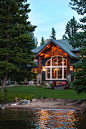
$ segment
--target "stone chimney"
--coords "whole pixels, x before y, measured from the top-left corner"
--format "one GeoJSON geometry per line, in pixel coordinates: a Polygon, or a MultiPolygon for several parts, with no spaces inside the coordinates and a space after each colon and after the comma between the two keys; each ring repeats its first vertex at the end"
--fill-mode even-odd
{"type": "Polygon", "coordinates": [[[46,42],[47,44],[50,40],[51,38],[52,40],[51,35],[49,35],[49,39],[46,39],[46,42]]]}
{"type": "Polygon", "coordinates": [[[51,39],[46,39],[46,43],[48,43],[50,40],[51,39]]]}

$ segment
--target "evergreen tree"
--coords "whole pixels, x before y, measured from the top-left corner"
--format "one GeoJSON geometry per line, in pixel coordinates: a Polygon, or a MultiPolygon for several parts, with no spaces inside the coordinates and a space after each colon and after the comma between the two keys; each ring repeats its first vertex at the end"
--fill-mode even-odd
{"type": "Polygon", "coordinates": [[[32,41],[34,45],[32,49],[36,48],[38,44],[37,36],[35,39],[34,33],[31,33],[32,41]]]}
{"type": "Polygon", "coordinates": [[[55,38],[56,35],[56,32],[54,28],[52,28],[51,37],[52,38],[55,40],[56,40],[56,36],[55,38]]]}
{"type": "Polygon", "coordinates": [[[69,42],[69,43],[72,42],[73,46],[74,46],[76,42],[74,41],[77,41],[73,39],[77,39],[78,30],[79,26],[79,22],[78,24],[77,21],[74,16],[72,17],[74,18],[70,19],[70,22],[69,20],[66,26],[65,33],[65,39],[70,39],[69,42]]]}
{"type": "Polygon", "coordinates": [[[62,39],[67,39],[67,38],[66,34],[63,34],[62,37],[62,39]]]}
{"type": "Polygon", "coordinates": [[[32,41],[32,39],[29,33],[27,32],[31,32],[31,33],[35,30],[36,26],[32,26],[30,22],[26,20],[29,18],[28,15],[28,14],[31,10],[29,9],[29,5],[27,2],[27,0],[0,0],[0,76],[3,81],[2,86],[2,92],[4,92],[4,88],[6,88],[6,82],[9,75],[10,77],[10,74],[17,76],[19,74],[25,77],[31,77],[31,74],[27,71],[28,65],[33,65],[33,63],[34,57],[32,52],[31,51],[31,50],[34,45],[32,41]]]}
{"type": "Polygon", "coordinates": [[[71,8],[75,10],[79,15],[83,15],[83,16],[80,20],[80,27],[79,27],[81,30],[82,31],[77,34],[77,38],[78,39],[74,38],[75,43],[74,46],[70,39],[69,39],[71,44],[76,48],[77,47],[81,47],[80,51],[81,55],[81,57],[77,58],[82,62],[75,65],[76,71],[74,74],[75,78],[75,81],[73,83],[74,88],[77,92],[78,93],[85,92],[86,94],[86,23],[85,25],[86,21],[86,0],[71,0],[70,4],[71,8]]]}
{"type": "Polygon", "coordinates": [[[42,36],[40,45],[44,45],[45,43],[45,41],[43,37],[42,36]]]}
{"type": "Polygon", "coordinates": [[[35,45],[37,48],[38,45],[38,41],[36,36],[35,41],[35,45]]]}

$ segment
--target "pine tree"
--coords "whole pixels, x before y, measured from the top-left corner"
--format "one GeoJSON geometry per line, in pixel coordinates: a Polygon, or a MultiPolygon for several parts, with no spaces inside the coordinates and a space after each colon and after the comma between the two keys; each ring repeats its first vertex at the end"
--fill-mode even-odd
{"type": "Polygon", "coordinates": [[[21,76],[26,76],[31,77],[30,73],[26,70],[28,65],[32,65],[33,63],[34,57],[32,52],[31,51],[32,48],[34,44],[33,45],[32,39],[29,33],[27,32],[32,32],[35,30],[36,26],[32,26],[30,22],[26,19],[30,18],[28,17],[28,13],[32,10],[29,9],[29,5],[27,2],[27,0],[0,0],[0,76],[3,81],[2,86],[2,92],[4,92],[4,88],[6,88],[6,82],[9,75],[10,77],[10,74],[17,76],[19,74],[23,75],[21,76]]]}
{"type": "Polygon", "coordinates": [[[38,40],[36,36],[35,41],[35,45],[37,48],[38,44],[38,40]]]}
{"type": "Polygon", "coordinates": [[[54,28],[52,28],[51,37],[52,38],[55,40],[56,40],[56,36],[55,38],[56,35],[56,32],[54,28]]]}
{"type": "Polygon", "coordinates": [[[74,88],[77,92],[78,93],[85,92],[86,94],[86,23],[85,25],[86,21],[86,14],[85,16],[86,12],[86,0],[71,0],[70,4],[71,8],[75,10],[75,12],[76,10],[78,14],[83,16],[84,17],[80,19],[80,24],[79,28],[80,30],[81,28],[81,32],[79,29],[79,32],[77,35],[77,40],[75,37],[74,41],[75,39],[75,44],[73,45],[73,44],[70,40],[70,43],[74,46],[72,47],[76,47],[74,48],[78,47],[82,48],[80,50],[81,57],[78,58],[80,61],[81,62],[75,65],[76,71],[74,74],[75,78],[75,81],[73,83],[74,88]]]}
{"type": "Polygon", "coordinates": [[[71,42],[73,46],[74,46],[76,42],[75,42],[77,39],[78,33],[79,24],[75,18],[74,15],[72,19],[69,20],[71,21],[68,21],[68,22],[65,29],[65,39],[69,39],[69,44],[71,42]],[[75,38],[76,40],[74,40],[75,38]]]}
{"type": "Polygon", "coordinates": [[[43,37],[42,36],[40,45],[44,45],[45,43],[45,41],[43,37]]]}
{"type": "Polygon", "coordinates": [[[36,38],[34,35],[34,33],[31,33],[32,41],[34,45],[32,49],[36,48],[38,44],[37,36],[36,38]]]}
{"type": "Polygon", "coordinates": [[[67,39],[67,38],[66,34],[63,34],[62,37],[62,39],[67,39]]]}

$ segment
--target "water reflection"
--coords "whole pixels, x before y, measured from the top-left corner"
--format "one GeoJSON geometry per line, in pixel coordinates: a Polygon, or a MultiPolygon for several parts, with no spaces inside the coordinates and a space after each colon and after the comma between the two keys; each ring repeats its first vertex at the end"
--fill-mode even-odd
{"type": "Polygon", "coordinates": [[[39,118],[37,123],[38,123],[39,126],[40,124],[40,128],[44,127],[45,129],[50,128],[67,128],[65,127],[70,128],[76,127],[75,126],[75,124],[78,120],[78,118],[75,118],[74,113],[76,111],[72,110],[39,110],[37,113],[38,118],[39,118]]]}
{"type": "Polygon", "coordinates": [[[21,110],[15,109],[17,110],[0,110],[0,129],[13,129],[11,128],[16,129],[85,129],[86,127],[86,113],[82,113],[82,115],[80,111],[77,112],[73,110],[57,110],[51,109],[53,110],[45,109],[27,109],[21,110]]]}

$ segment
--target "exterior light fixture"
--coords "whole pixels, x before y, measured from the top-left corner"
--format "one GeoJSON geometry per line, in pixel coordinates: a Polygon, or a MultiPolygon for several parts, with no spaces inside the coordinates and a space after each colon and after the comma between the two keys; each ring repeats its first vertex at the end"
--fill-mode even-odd
{"type": "Polygon", "coordinates": [[[44,69],[43,67],[43,71],[46,71],[45,67],[44,69]]]}

